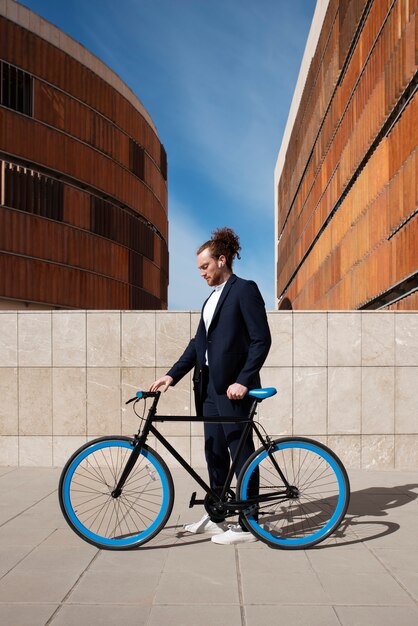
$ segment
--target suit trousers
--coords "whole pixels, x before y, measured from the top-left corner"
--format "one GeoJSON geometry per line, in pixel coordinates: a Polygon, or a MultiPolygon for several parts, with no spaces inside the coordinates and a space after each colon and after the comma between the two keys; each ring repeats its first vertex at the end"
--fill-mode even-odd
{"type": "MultiPolygon", "coordinates": [[[[203,373],[202,397],[203,403],[203,416],[210,419],[204,422],[205,448],[205,455],[207,463],[210,485],[213,490],[220,491],[226,481],[230,467],[231,459],[235,457],[241,435],[247,423],[220,423],[214,422],[209,418],[230,417],[247,418],[252,404],[252,399],[248,397],[238,401],[229,400],[225,394],[219,395],[214,388],[208,368],[204,368],[203,373]]],[[[251,432],[250,432],[239,457],[235,471],[237,478],[246,461],[255,450],[251,432]]],[[[249,493],[258,493],[258,481],[257,484],[250,485],[249,493]]]]}

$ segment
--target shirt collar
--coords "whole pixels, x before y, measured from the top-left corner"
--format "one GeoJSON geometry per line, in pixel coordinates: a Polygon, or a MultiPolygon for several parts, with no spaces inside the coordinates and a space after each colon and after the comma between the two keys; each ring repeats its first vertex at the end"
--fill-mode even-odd
{"type": "Polygon", "coordinates": [[[214,288],[216,292],[217,292],[221,291],[226,284],[228,279],[227,280],[219,285],[215,286],[214,288]]]}

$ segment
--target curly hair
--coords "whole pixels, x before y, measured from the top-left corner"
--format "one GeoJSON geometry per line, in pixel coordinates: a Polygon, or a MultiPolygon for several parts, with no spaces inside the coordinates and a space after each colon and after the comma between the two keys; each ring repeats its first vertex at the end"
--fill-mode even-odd
{"type": "Polygon", "coordinates": [[[224,227],[216,229],[212,232],[212,238],[201,245],[197,252],[199,254],[208,247],[210,250],[211,256],[217,259],[221,256],[225,256],[227,265],[229,269],[232,269],[232,265],[234,258],[241,259],[239,252],[241,249],[239,237],[231,228],[224,227]]]}

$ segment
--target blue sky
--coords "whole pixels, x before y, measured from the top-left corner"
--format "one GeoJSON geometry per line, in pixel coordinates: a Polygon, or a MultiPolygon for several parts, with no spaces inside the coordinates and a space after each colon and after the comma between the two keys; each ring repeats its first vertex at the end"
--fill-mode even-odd
{"type": "Polygon", "coordinates": [[[316,2],[312,0],[90,0],[24,0],[24,4],[59,27],[98,56],[122,78],[141,100],[149,112],[168,153],[169,175],[169,229],[170,269],[169,308],[178,310],[199,309],[209,290],[196,271],[195,253],[200,244],[207,240],[215,227],[227,225],[235,229],[241,237],[242,259],[233,267],[238,275],[257,280],[268,309],[274,308],[274,196],[273,173],[316,2]]]}

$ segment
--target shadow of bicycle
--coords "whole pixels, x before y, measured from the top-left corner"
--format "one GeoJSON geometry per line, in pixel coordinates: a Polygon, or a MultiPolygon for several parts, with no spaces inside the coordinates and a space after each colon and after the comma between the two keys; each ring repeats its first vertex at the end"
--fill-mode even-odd
{"type": "Polygon", "coordinates": [[[388,516],[391,509],[406,506],[411,503],[418,497],[418,493],[413,489],[418,489],[418,484],[408,484],[391,487],[372,487],[356,491],[351,493],[350,502],[347,513],[341,525],[333,535],[313,549],[325,549],[332,546],[341,545],[345,546],[372,541],[393,533],[401,529],[398,521],[381,520],[375,519],[388,516]]]}
{"type": "MultiPolygon", "coordinates": [[[[414,489],[418,489],[418,484],[408,484],[391,487],[372,487],[356,491],[351,493],[349,508],[343,522],[332,536],[312,549],[325,549],[335,546],[345,546],[372,541],[393,533],[399,530],[401,524],[394,521],[375,519],[389,516],[389,510],[406,506],[414,501],[418,496],[414,489]]],[[[178,515],[175,521],[167,526],[147,545],[138,549],[143,550],[150,550],[176,547],[180,548],[188,545],[199,544],[210,542],[210,536],[204,535],[193,535],[185,532],[178,515]]]]}

